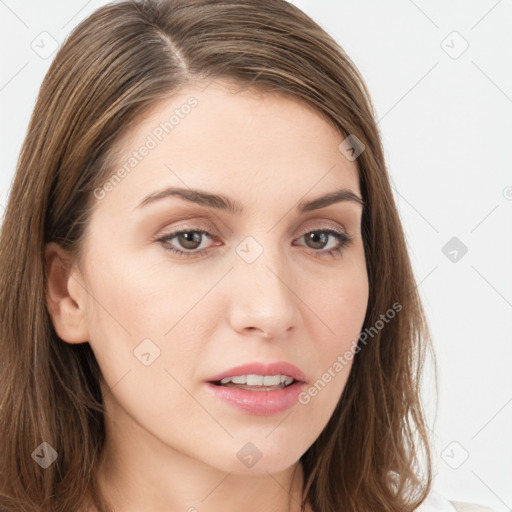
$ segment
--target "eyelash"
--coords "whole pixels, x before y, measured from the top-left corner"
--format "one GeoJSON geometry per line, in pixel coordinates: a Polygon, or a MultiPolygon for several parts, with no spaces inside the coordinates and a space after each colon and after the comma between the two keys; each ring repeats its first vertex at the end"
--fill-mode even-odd
{"type": "MultiPolygon", "coordinates": [[[[332,229],[314,229],[306,232],[298,238],[301,238],[308,234],[315,233],[322,233],[333,236],[339,241],[339,246],[329,250],[317,250],[311,249],[314,253],[314,257],[318,258],[326,256],[334,257],[341,256],[344,249],[351,245],[353,241],[353,238],[343,232],[332,229]]],[[[155,241],[161,242],[164,248],[169,251],[180,256],[189,257],[200,257],[211,249],[209,248],[203,249],[198,251],[194,250],[187,251],[178,249],[164,244],[179,235],[186,233],[194,233],[208,236],[208,238],[212,238],[209,232],[201,229],[192,229],[188,228],[167,234],[155,241]]]]}

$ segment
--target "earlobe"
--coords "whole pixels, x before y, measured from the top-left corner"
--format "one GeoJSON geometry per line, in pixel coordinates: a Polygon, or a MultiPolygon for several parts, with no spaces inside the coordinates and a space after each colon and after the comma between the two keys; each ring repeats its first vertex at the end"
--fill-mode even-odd
{"type": "Polygon", "coordinates": [[[56,332],[62,340],[71,343],[82,343],[89,340],[85,314],[85,294],[81,292],[82,288],[77,280],[79,274],[74,268],[72,260],[68,253],[56,243],[52,242],[47,244],[45,248],[46,279],[46,304],[56,332]]]}

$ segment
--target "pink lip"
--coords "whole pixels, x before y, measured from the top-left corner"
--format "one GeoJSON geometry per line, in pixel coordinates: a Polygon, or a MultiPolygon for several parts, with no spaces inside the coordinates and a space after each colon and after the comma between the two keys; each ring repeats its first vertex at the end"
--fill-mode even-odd
{"type": "Polygon", "coordinates": [[[284,375],[294,378],[296,381],[305,382],[305,374],[298,368],[290,363],[284,362],[265,363],[255,362],[235,367],[222,372],[206,380],[209,382],[217,382],[226,377],[254,374],[263,376],[284,375]]]}
{"type": "Polygon", "coordinates": [[[278,390],[268,391],[253,391],[229,387],[220,386],[209,382],[206,384],[208,388],[216,397],[230,405],[252,415],[269,416],[284,411],[298,403],[298,398],[306,384],[298,381],[286,387],[278,390]]]}
{"type": "Polygon", "coordinates": [[[286,362],[277,362],[275,363],[253,363],[235,367],[211,377],[206,383],[208,388],[216,397],[230,405],[252,415],[269,416],[284,411],[297,403],[300,394],[306,385],[304,373],[296,367],[286,362]],[[266,390],[257,390],[253,391],[231,387],[220,386],[214,383],[226,377],[250,374],[269,376],[280,374],[294,378],[296,382],[284,388],[270,391],[266,390]]]}

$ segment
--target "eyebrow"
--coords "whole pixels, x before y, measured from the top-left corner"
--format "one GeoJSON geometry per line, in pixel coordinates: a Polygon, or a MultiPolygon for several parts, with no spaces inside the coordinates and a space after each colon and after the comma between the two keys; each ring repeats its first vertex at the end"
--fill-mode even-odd
{"type": "MultiPolygon", "coordinates": [[[[168,187],[164,189],[150,194],[143,199],[134,210],[168,197],[178,197],[190,202],[195,203],[210,208],[227,211],[232,214],[239,214],[243,212],[243,207],[241,203],[226,196],[219,194],[210,193],[195,189],[172,187],[168,187]]],[[[323,208],[336,203],[349,201],[360,205],[364,207],[365,203],[363,199],[359,197],[352,191],[345,189],[340,189],[315,198],[315,199],[299,201],[296,206],[297,213],[304,213],[323,208]]]]}

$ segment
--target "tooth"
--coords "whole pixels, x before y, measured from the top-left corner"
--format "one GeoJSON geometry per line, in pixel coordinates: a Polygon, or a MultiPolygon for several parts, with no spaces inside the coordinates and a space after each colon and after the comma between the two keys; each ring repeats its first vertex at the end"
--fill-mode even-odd
{"type": "Polygon", "coordinates": [[[263,385],[263,381],[264,377],[260,375],[259,375],[249,374],[251,375],[247,375],[247,385],[251,386],[254,385],[259,385],[259,386],[263,385]]]}
{"type": "Polygon", "coordinates": [[[283,375],[264,376],[252,374],[249,375],[235,376],[223,378],[220,382],[222,384],[226,384],[231,382],[235,384],[247,385],[252,386],[277,386],[282,385],[286,386],[292,383],[294,379],[291,377],[283,375]]]}
{"type": "Polygon", "coordinates": [[[281,383],[281,379],[282,377],[278,375],[274,376],[265,376],[263,379],[263,385],[266,386],[277,386],[281,383]]]}

